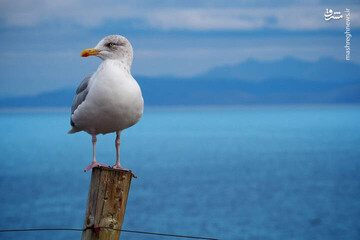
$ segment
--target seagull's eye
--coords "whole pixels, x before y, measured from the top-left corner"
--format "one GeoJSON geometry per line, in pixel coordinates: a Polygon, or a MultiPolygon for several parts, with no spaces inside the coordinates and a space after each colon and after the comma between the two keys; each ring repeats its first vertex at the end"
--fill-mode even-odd
{"type": "Polygon", "coordinates": [[[108,47],[112,47],[116,44],[112,43],[108,43],[107,45],[108,47]]]}

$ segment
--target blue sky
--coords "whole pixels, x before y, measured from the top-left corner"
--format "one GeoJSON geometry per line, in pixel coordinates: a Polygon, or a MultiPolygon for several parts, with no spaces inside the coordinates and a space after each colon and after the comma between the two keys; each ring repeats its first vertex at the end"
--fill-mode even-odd
{"type": "Polygon", "coordinates": [[[218,66],[236,64],[251,58],[261,61],[274,61],[289,56],[310,61],[314,61],[324,57],[330,57],[345,62],[345,20],[325,22],[323,13],[327,7],[339,11],[344,11],[346,7],[351,9],[351,31],[354,36],[352,39],[351,62],[360,63],[359,35],[360,31],[360,5],[358,1],[318,1],[314,0],[292,1],[261,1],[255,0],[239,1],[84,1],[65,0],[61,1],[33,0],[24,0],[14,1],[0,0],[0,55],[0,96],[35,94],[44,91],[75,86],[89,73],[96,70],[100,60],[96,58],[79,58],[81,50],[95,46],[100,39],[109,34],[120,34],[126,36],[133,44],[135,55],[132,71],[134,75],[158,76],[162,75],[193,76],[218,66]]]}

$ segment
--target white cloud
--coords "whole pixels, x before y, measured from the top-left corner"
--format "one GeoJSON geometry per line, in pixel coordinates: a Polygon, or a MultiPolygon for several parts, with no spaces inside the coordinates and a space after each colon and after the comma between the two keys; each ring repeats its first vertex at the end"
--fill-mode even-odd
{"type": "MultiPolygon", "coordinates": [[[[146,16],[149,23],[155,28],[168,29],[208,30],[253,30],[261,28],[295,30],[312,30],[334,28],[343,28],[343,21],[339,21],[325,22],[323,14],[327,6],[288,6],[290,7],[268,8],[247,8],[225,9],[162,9],[151,13],[146,16]]],[[[352,6],[352,27],[360,27],[359,16],[360,6],[352,6]]],[[[344,7],[338,7],[334,8],[342,12],[344,7]]]]}
{"type": "Polygon", "coordinates": [[[92,1],[78,0],[79,1],[65,0],[60,1],[44,0],[32,0],[28,1],[24,0],[15,1],[7,0],[0,0],[1,11],[0,9],[1,16],[5,21],[6,25],[11,26],[24,26],[28,27],[35,26],[51,21],[57,21],[57,23],[68,22],[78,24],[87,27],[92,27],[101,25],[108,19],[123,19],[129,17],[130,9],[128,9],[126,5],[120,5],[115,3],[107,4],[103,3],[99,4],[92,1]]]}
{"type": "MultiPolygon", "coordinates": [[[[270,7],[262,5],[255,7],[238,6],[233,8],[208,6],[206,7],[194,7],[162,8],[159,4],[152,6],[149,4],[141,6],[138,2],[127,2],[123,3],[110,1],[98,2],[81,0],[77,1],[64,0],[60,1],[38,0],[27,1],[23,0],[1,0],[0,3],[1,8],[0,13],[7,26],[25,26],[30,27],[45,23],[49,21],[58,23],[67,22],[78,24],[87,27],[95,27],[100,26],[108,20],[114,20],[133,19],[140,20],[152,28],[166,30],[170,30],[174,29],[181,30],[252,30],[266,28],[273,29],[298,30],[312,30],[334,28],[343,28],[343,20],[339,21],[325,22],[323,16],[325,9],[331,7],[335,10],[344,11],[345,5],[339,5],[331,6],[308,4],[298,5],[287,5],[283,7],[270,7]]],[[[360,9],[359,5],[346,6],[352,10],[352,27],[360,27],[359,15],[360,9]]]]}
{"type": "Polygon", "coordinates": [[[255,18],[247,14],[243,15],[243,10],[237,9],[165,9],[155,11],[147,15],[146,17],[151,26],[156,28],[167,29],[165,30],[174,29],[203,30],[226,30],[249,29],[255,29],[264,25],[262,18],[255,18]]]}

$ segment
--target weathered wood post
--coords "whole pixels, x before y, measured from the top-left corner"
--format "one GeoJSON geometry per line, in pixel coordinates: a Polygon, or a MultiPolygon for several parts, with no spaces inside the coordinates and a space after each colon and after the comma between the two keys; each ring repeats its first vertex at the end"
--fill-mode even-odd
{"type": "Polygon", "coordinates": [[[82,240],[118,240],[120,236],[120,231],[113,230],[110,228],[121,229],[123,222],[132,176],[132,173],[127,171],[117,170],[109,168],[98,167],[93,169],[88,197],[84,226],[84,230],[82,236],[82,240]]]}

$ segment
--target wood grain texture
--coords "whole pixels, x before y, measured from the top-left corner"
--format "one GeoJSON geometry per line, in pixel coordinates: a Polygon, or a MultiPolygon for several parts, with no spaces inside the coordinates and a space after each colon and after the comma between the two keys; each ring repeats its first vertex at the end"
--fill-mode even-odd
{"type": "Polygon", "coordinates": [[[98,167],[93,169],[92,174],[84,224],[84,228],[100,227],[100,231],[97,232],[92,229],[85,230],[82,235],[82,240],[118,240],[120,236],[120,231],[117,231],[109,229],[102,229],[101,227],[107,227],[117,229],[121,229],[123,222],[131,181],[133,175],[129,172],[107,168],[98,167]]]}

